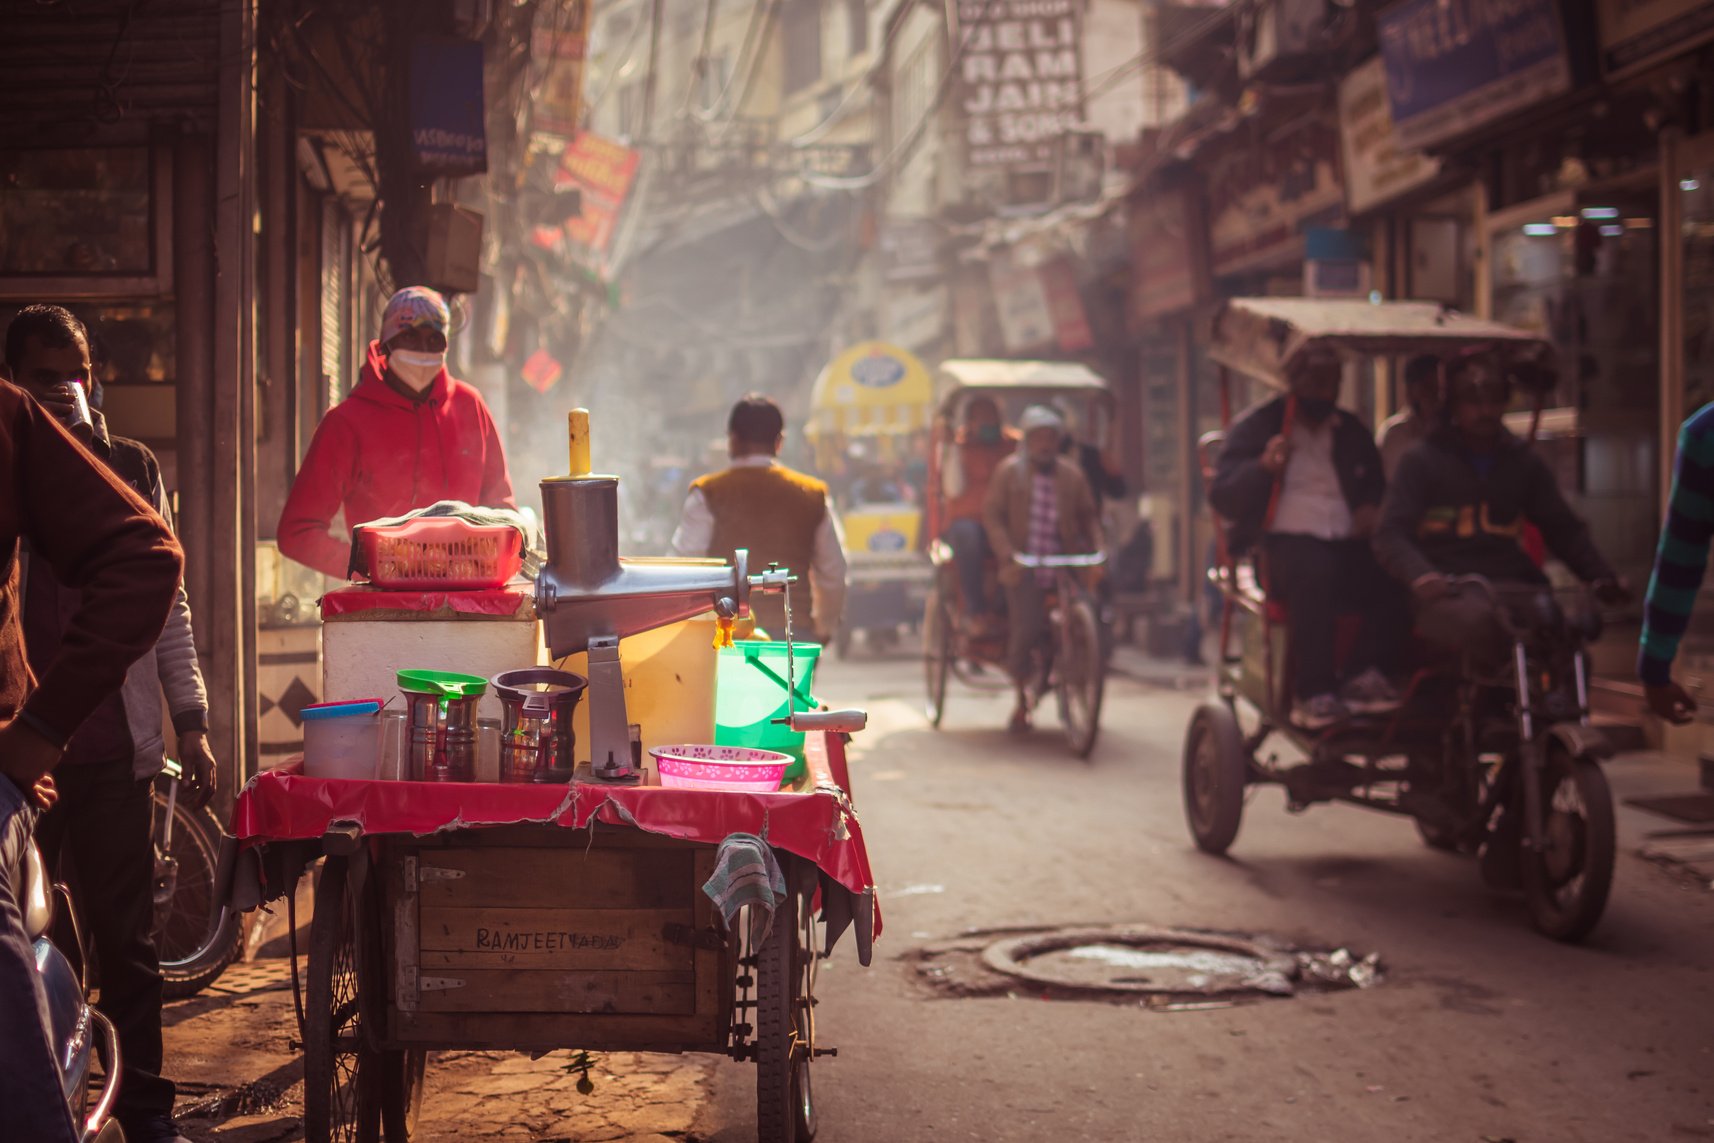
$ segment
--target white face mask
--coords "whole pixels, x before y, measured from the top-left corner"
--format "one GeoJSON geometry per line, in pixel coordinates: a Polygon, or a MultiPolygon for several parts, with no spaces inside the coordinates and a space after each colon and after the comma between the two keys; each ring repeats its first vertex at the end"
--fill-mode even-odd
{"type": "Polygon", "coordinates": [[[437,353],[397,349],[391,351],[388,356],[389,367],[404,383],[415,391],[420,392],[427,387],[444,367],[446,355],[444,351],[437,353]]]}

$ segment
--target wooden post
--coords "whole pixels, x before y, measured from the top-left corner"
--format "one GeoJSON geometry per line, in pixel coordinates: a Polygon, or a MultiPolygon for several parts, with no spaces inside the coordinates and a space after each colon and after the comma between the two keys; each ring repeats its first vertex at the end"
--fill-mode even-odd
{"type": "Polygon", "coordinates": [[[1178,564],[1184,602],[1194,606],[1199,592],[1198,573],[1201,563],[1197,541],[1198,504],[1195,454],[1197,441],[1192,362],[1193,343],[1190,316],[1177,322],[1176,382],[1177,394],[1176,408],[1178,424],[1179,542],[1178,564]]]}

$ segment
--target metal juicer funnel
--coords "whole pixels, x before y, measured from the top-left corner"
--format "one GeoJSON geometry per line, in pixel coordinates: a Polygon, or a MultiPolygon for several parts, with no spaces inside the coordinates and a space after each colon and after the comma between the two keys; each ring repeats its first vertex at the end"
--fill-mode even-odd
{"type": "Polygon", "coordinates": [[[732,564],[619,559],[618,548],[617,477],[594,475],[555,478],[541,481],[548,559],[536,581],[536,607],[550,654],[555,658],[588,650],[591,639],[625,637],[715,610],[728,618],[747,614],[750,584],[742,552],[732,564]]]}

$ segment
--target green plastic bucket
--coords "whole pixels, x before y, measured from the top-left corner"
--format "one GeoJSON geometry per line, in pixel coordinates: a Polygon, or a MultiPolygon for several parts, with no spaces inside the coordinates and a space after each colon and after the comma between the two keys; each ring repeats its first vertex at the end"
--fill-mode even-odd
{"type": "MultiPolygon", "coordinates": [[[[793,781],[804,771],[804,735],[772,720],[788,716],[786,643],[769,641],[743,641],[719,652],[716,679],[715,744],[771,750],[792,756],[794,761],[784,774],[786,783],[793,781]]],[[[815,710],[821,705],[811,692],[814,671],[823,647],[817,643],[792,643],[795,694],[790,711],[815,710]]]]}

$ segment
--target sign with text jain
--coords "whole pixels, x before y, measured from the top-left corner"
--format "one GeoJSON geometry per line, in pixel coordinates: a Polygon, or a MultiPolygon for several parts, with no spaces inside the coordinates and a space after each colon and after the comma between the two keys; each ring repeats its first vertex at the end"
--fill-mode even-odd
{"type": "Polygon", "coordinates": [[[1571,76],[1557,0],[1401,0],[1381,13],[1377,26],[1397,144],[1405,149],[1430,146],[1485,125],[1571,88],[1571,76]]]}
{"type": "Polygon", "coordinates": [[[423,38],[412,43],[410,77],[410,134],[413,165],[419,174],[458,177],[483,173],[487,170],[483,83],[483,48],[479,42],[446,38],[423,38]]]}

